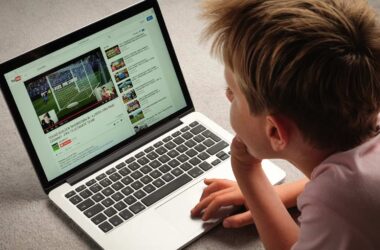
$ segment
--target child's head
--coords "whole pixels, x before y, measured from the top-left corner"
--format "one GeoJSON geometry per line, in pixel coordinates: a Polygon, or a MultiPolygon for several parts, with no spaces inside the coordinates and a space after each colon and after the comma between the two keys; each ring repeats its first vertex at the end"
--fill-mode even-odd
{"type": "Polygon", "coordinates": [[[215,37],[213,44],[213,51],[220,55],[227,67],[233,71],[237,83],[248,102],[250,111],[254,115],[266,114],[283,115],[292,120],[310,144],[320,149],[345,150],[354,147],[375,134],[377,114],[380,110],[380,30],[375,13],[363,0],[210,0],[204,3],[206,16],[210,21],[206,35],[215,37]]]}

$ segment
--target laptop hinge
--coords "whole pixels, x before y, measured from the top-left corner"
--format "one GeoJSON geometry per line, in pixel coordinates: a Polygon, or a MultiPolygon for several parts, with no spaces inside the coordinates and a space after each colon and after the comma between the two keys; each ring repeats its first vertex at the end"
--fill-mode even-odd
{"type": "Polygon", "coordinates": [[[182,123],[178,117],[162,126],[147,134],[141,138],[127,145],[103,159],[96,162],[87,168],[69,177],[69,178],[65,181],[71,185],[75,184],[99,170],[114,162],[128,154],[133,151],[148,143],[158,137],[176,127],[182,124],[182,123]]]}

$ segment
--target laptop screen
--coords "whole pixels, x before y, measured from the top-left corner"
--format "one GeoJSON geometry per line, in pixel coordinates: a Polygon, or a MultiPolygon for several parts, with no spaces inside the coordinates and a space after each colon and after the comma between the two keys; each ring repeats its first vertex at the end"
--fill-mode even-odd
{"type": "Polygon", "coordinates": [[[48,181],[52,180],[118,144],[139,133],[187,106],[187,104],[154,10],[151,8],[81,39],[6,73],[4,76],[48,181]]]}

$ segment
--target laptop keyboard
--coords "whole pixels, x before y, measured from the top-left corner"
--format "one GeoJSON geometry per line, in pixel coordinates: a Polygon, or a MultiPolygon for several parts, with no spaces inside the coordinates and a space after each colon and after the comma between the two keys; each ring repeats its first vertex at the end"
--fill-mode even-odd
{"type": "Polygon", "coordinates": [[[65,197],[105,233],[116,227],[187,183],[230,157],[223,150],[230,145],[196,121],[169,136],[115,166],[66,194],[65,197]],[[210,163],[210,156],[215,160],[210,163]]]}

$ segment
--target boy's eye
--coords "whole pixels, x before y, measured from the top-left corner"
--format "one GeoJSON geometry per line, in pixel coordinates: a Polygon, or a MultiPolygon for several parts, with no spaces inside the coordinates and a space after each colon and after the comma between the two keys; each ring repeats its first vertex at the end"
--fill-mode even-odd
{"type": "Polygon", "coordinates": [[[225,94],[226,92],[226,96],[229,101],[232,101],[233,97],[233,93],[231,89],[227,86],[226,89],[225,94]]]}

